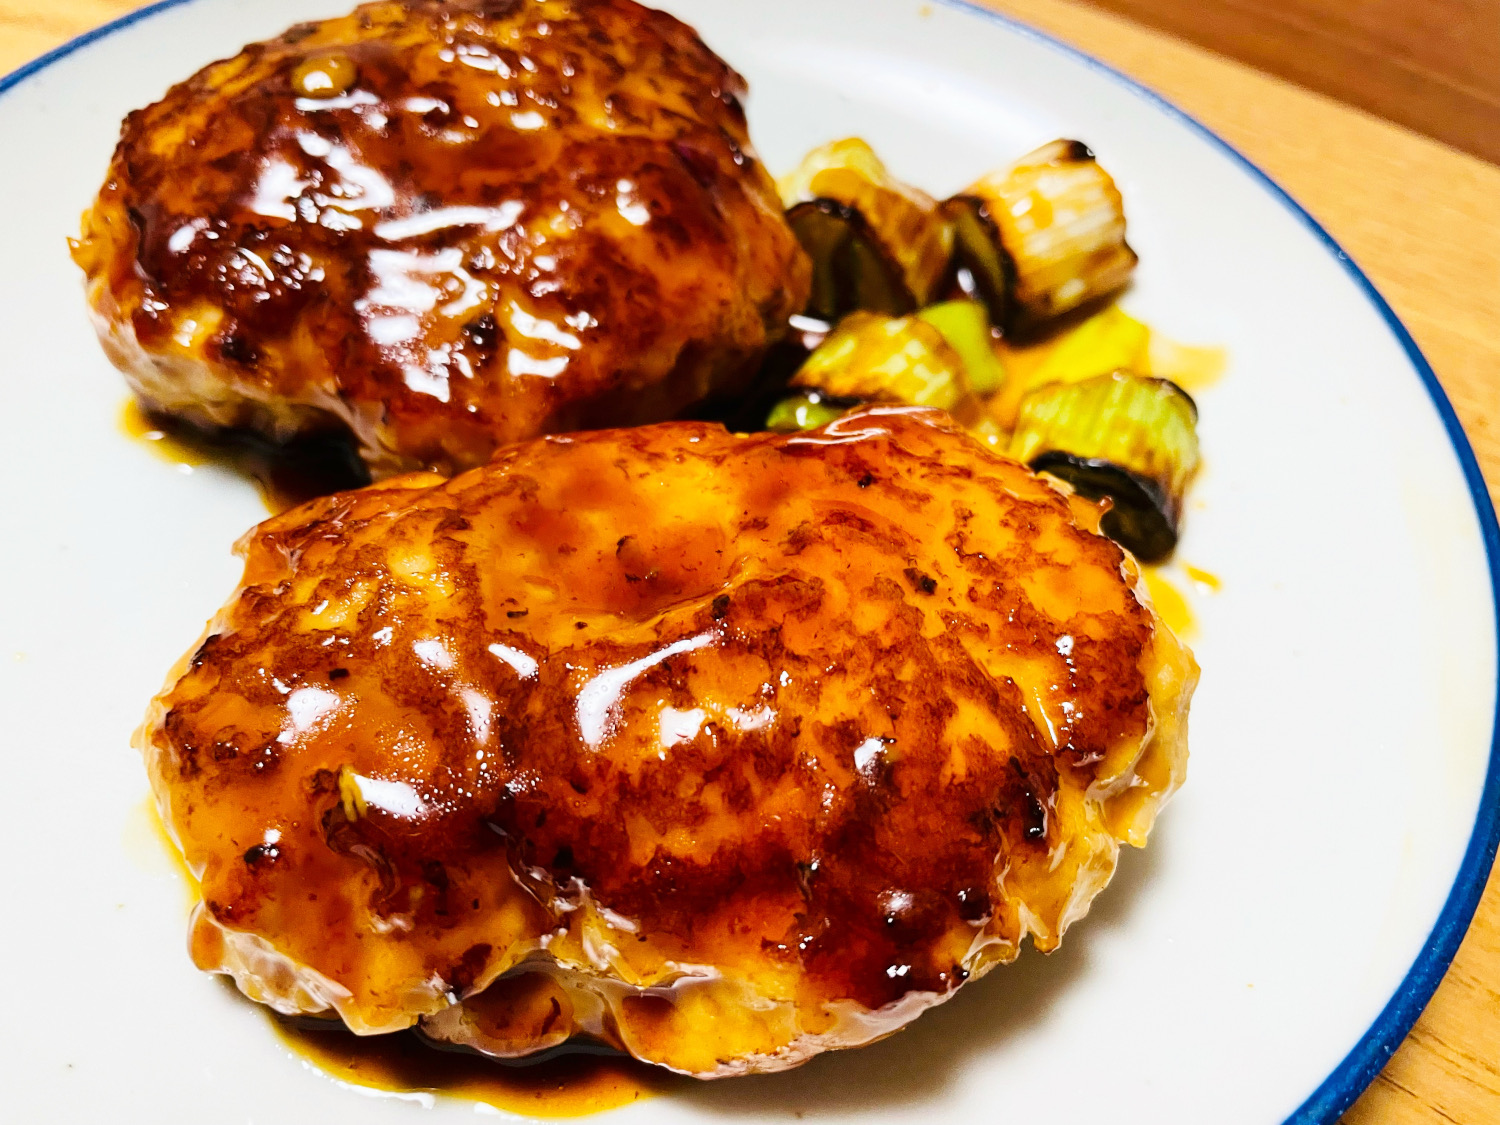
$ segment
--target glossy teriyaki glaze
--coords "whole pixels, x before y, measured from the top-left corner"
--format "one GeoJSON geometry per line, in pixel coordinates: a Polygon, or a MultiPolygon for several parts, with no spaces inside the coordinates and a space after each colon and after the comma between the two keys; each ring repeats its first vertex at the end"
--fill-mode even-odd
{"type": "Polygon", "coordinates": [[[627,0],[417,0],[366,5],[347,17],[300,26],[205,69],[126,121],[107,179],[75,245],[103,345],[147,406],[207,427],[248,427],[278,441],[316,429],[349,428],[377,475],[423,466],[447,472],[483,463],[499,444],[540,433],[666,419],[714,392],[739,390],[806,298],[809,264],[784,221],[773,183],[751,150],[741,103],[745,83],[680,21],[627,0]]]}
{"type": "Polygon", "coordinates": [[[419,474],[312,502],[267,521],[243,539],[244,583],[153,705],[141,737],[159,802],[204,890],[192,944],[200,966],[232,972],[248,994],[293,1012],[334,1009],[357,1031],[396,1030],[421,1019],[428,1035],[512,1056],[554,1045],[579,1030],[692,1074],[773,1070],[888,1033],[1032,940],[1050,949],[1111,875],[1120,841],[1142,845],[1159,804],[1182,780],[1193,660],[1148,609],[1133,562],[1096,531],[1099,510],[981,448],[936,412],[871,407],[807,435],[732,435],[712,424],[684,423],[545,439],[505,449],[491,465],[450,480],[419,474]]]}

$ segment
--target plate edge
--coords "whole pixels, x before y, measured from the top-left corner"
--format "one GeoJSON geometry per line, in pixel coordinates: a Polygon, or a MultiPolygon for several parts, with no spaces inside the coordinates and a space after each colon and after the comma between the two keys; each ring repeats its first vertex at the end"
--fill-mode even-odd
{"type": "Polygon", "coordinates": [[[89,31],[83,33],[54,48],[0,77],[0,96],[61,59],[98,40],[109,36],[133,24],[154,16],[166,10],[195,1],[191,0],[159,0],[155,2],[134,10],[89,31]]]}
{"type": "MultiPolygon", "coordinates": [[[[1333,1071],[1283,1125],[1332,1125],[1369,1085],[1402,1042],[1439,986],[1477,910],[1500,840],[1500,693],[1497,689],[1496,713],[1492,719],[1491,750],[1474,829],[1450,893],[1420,954],[1377,1019],[1333,1071]]],[[[937,0],[945,7],[991,21],[1090,68],[1189,129],[1241,168],[1323,244],[1380,315],[1413,366],[1439,416],[1470,491],[1489,566],[1497,643],[1500,647],[1500,525],[1474,451],[1441,384],[1411,334],[1363,270],[1314,217],[1250,159],[1201,122],[1137,80],[1097,58],[1011,16],[968,0],[937,0]]],[[[196,0],[158,0],[67,41],[0,78],[0,96],[64,58],[127,27],[196,0]]]]}
{"type": "MultiPolygon", "coordinates": [[[[1286,1120],[1283,1125],[1332,1125],[1371,1083],[1408,1034],[1436,990],[1456,954],[1481,899],[1500,844],[1500,687],[1497,683],[1496,711],[1492,718],[1490,755],[1473,831],[1450,893],[1415,962],[1374,1022],[1334,1070],[1286,1120]]],[[[999,24],[1024,37],[1087,66],[1189,129],[1230,159],[1323,244],[1380,315],[1410,361],[1441,420],[1469,489],[1488,562],[1497,645],[1500,649],[1500,524],[1485,480],[1472,447],[1446,393],[1414,338],[1365,272],[1313,216],[1261,168],[1206,125],[1142,83],[1088,53],[1018,19],[969,0],[938,0],[941,4],[999,24]]]]}

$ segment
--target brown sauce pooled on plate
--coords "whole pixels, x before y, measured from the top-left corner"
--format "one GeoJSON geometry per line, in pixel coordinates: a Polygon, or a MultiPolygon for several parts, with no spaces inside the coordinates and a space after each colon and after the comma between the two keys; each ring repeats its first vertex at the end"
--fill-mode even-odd
{"type": "Polygon", "coordinates": [[[368,1089],[401,1094],[426,1093],[481,1102],[506,1112],[551,1118],[575,1117],[617,1108],[665,1091],[684,1079],[606,1048],[568,1045],[530,1060],[499,1061],[466,1051],[438,1049],[414,1031],[361,1038],[332,1021],[288,1018],[271,1014],[270,1019],[280,1040],[299,1056],[337,1080],[368,1089]]]}
{"type": "Polygon", "coordinates": [[[334,433],[303,438],[281,446],[250,432],[238,430],[206,431],[146,410],[133,398],[127,401],[120,414],[120,430],[169,462],[190,467],[214,463],[255,481],[268,510],[275,514],[313,498],[371,483],[369,474],[347,436],[334,433]]]}
{"type": "MultiPolygon", "coordinates": [[[[294,1053],[334,1079],[362,1088],[399,1094],[426,1093],[483,1103],[504,1111],[548,1118],[576,1117],[615,1108],[661,1093],[685,1079],[606,1047],[574,1043],[525,1059],[508,1062],[486,1058],[470,1051],[436,1046],[415,1031],[372,1037],[355,1036],[334,1019],[285,1017],[265,1010],[277,1037],[294,1053]]],[[[199,887],[161,821],[152,799],[142,801],[133,829],[171,859],[196,905],[201,897],[199,887]]]]}

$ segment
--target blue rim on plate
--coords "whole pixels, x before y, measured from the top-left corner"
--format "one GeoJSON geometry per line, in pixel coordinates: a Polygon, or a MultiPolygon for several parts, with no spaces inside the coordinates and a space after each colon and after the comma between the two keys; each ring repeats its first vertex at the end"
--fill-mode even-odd
{"type": "MultiPolygon", "coordinates": [[[[1283,1125],[1331,1125],[1374,1079],[1406,1036],[1436,990],[1452,960],[1479,904],[1500,840],[1500,695],[1498,691],[1487,772],[1473,831],[1455,882],[1422,951],[1379,1016],[1335,1069],[1283,1125]]],[[[1370,280],[1319,222],[1248,158],[1198,120],[1122,72],[1092,56],[1018,20],[968,0],[940,0],[946,6],[983,18],[1085,65],[1188,128],[1238,165],[1323,244],[1384,320],[1418,374],[1444,426],[1468,486],[1485,545],[1496,612],[1496,636],[1500,639],[1500,524],[1474,453],[1448,398],[1412,336],[1370,280]]],[[[136,23],[194,0],[159,0],[70,40],[0,79],[0,96],[69,54],[136,23]]]]}
{"type": "MultiPolygon", "coordinates": [[[[1351,1105],[1389,1061],[1437,989],[1461,943],[1481,899],[1500,841],[1500,691],[1498,687],[1488,767],[1469,844],[1447,899],[1415,962],[1375,1021],[1323,1083],[1286,1120],[1285,1125],[1331,1125],[1351,1105]]],[[[940,0],[943,4],[998,23],[1023,36],[1076,60],[1112,80],[1200,136],[1242,168],[1324,245],[1384,320],[1420,378],[1444,426],[1467,483],[1484,541],[1496,614],[1496,637],[1500,641],[1500,525],[1485,481],[1472,448],[1446,394],[1420,348],[1373,283],[1323,226],[1258,166],[1204,124],[1138,82],[1100,60],[1026,24],[967,0],[940,0]]]]}

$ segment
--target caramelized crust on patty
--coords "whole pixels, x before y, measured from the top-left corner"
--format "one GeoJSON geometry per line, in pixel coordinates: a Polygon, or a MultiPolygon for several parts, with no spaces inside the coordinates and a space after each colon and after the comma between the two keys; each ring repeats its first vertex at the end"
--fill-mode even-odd
{"type": "Polygon", "coordinates": [[[374,1034],[423,1021],[428,1034],[503,1055],[527,1054],[582,1031],[689,1074],[714,1076],[791,1067],[821,1050],[878,1039],[1017,951],[1025,935],[1050,950],[1112,875],[1120,842],[1142,845],[1159,805],[1182,782],[1194,662],[1144,601],[1134,561],[1096,531],[1099,509],[971,441],[938,412],[872,407],[805,435],[732,435],[712,424],[682,423],[533,440],[450,482],[420,474],[312,502],[265,522],[243,538],[244,582],[157,699],[139,736],[164,818],[203,885],[192,945],[201,968],[232,973],[246,993],[286,1011],[335,1010],[354,1030],[374,1034]]]}
{"type": "Polygon", "coordinates": [[[102,344],[145,404],[204,426],[252,427],[279,441],[313,429],[348,427],[377,474],[422,467],[449,472],[483,463],[498,445],[547,432],[664,420],[716,391],[736,391],[806,299],[810,266],[785,222],[773,182],[751,151],[742,105],[745,82],[678,20],[627,0],[413,0],[365,5],[346,17],[303,25],[206,68],[127,120],[107,178],[75,246],[102,344]]]}

